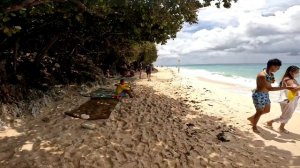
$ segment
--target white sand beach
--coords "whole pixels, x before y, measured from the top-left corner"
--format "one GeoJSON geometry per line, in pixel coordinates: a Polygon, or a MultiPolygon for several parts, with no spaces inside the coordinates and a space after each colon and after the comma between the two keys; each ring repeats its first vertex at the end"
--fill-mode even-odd
{"type": "Polygon", "coordinates": [[[134,86],[135,98],[123,100],[119,107],[111,115],[109,119],[88,121],[65,116],[64,111],[75,107],[74,100],[78,103],[84,103],[88,98],[80,96],[78,92],[71,92],[53,106],[43,108],[44,112],[35,119],[28,117],[21,119],[11,120],[9,127],[0,132],[0,167],[11,168],[24,168],[29,167],[48,168],[52,167],[77,168],[93,167],[98,168],[108,168],[112,167],[119,168],[182,168],[189,167],[193,168],[206,167],[218,168],[243,167],[273,168],[278,167],[300,167],[300,145],[299,114],[295,114],[286,128],[292,133],[282,134],[276,131],[278,124],[274,124],[274,131],[263,126],[264,122],[280,115],[279,104],[273,103],[271,112],[263,116],[259,124],[260,134],[253,133],[247,119],[255,111],[251,97],[238,92],[236,86],[200,79],[189,78],[178,75],[174,69],[166,68],[160,68],[158,73],[152,74],[152,81],[147,81],[146,77],[136,80],[134,86]],[[96,129],[92,130],[80,128],[82,123],[91,123],[96,124],[96,129]],[[223,142],[217,139],[217,135],[223,131],[228,142],[223,142]],[[42,120],[47,117],[49,121],[42,120]]]}

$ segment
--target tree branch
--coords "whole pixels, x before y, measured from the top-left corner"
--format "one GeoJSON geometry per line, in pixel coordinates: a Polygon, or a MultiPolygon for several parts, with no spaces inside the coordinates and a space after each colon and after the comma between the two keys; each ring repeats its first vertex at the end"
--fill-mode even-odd
{"type": "Polygon", "coordinates": [[[17,71],[17,64],[16,66],[17,62],[18,55],[20,44],[19,46],[20,39],[19,37],[16,41],[15,46],[15,52],[14,50],[15,54],[14,52],[13,63],[13,67],[14,75],[16,75],[17,71]]]}
{"type": "Polygon", "coordinates": [[[92,15],[95,15],[101,18],[105,18],[105,16],[104,15],[99,13],[95,13],[88,8],[81,2],[78,0],[67,0],[69,1],[76,5],[77,5],[77,7],[83,11],[88,13],[92,15]]]}
{"type": "Polygon", "coordinates": [[[44,56],[48,51],[56,42],[59,38],[59,35],[57,35],[53,37],[50,41],[42,50],[36,57],[35,60],[36,63],[38,64],[44,56]]]}

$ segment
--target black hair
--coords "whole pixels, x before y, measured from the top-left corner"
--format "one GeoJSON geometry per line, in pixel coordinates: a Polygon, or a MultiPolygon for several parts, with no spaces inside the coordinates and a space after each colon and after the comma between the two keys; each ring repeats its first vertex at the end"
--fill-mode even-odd
{"type": "Polygon", "coordinates": [[[282,64],[282,63],[279,59],[275,58],[276,59],[270,59],[267,63],[267,68],[269,68],[271,66],[281,66],[282,64]]]}
{"type": "Polygon", "coordinates": [[[120,83],[124,82],[124,79],[122,79],[121,78],[120,83]]]}
{"type": "Polygon", "coordinates": [[[280,87],[282,84],[283,79],[287,77],[291,79],[295,79],[294,78],[291,74],[291,72],[293,72],[300,69],[299,67],[292,65],[293,66],[289,66],[286,71],[282,78],[281,82],[280,83],[280,87]]]}

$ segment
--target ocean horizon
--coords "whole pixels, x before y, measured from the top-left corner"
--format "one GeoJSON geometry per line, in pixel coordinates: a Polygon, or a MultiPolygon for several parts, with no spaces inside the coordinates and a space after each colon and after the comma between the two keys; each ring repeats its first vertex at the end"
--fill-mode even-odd
{"type": "MultiPolygon", "coordinates": [[[[256,77],[259,72],[266,68],[266,63],[261,63],[257,64],[253,63],[244,63],[242,64],[198,64],[180,65],[180,73],[190,77],[197,77],[206,78],[218,82],[224,82],[229,84],[240,85],[246,87],[252,88],[256,87],[256,77]]],[[[280,80],[288,67],[288,66],[295,65],[300,67],[300,63],[284,63],[280,68],[275,74],[275,82],[272,86],[278,86],[280,80]]],[[[177,68],[179,67],[174,65],[166,67],[173,67],[177,68]]]]}
{"type": "MultiPolygon", "coordinates": [[[[217,82],[223,83],[227,83],[233,85],[237,88],[231,91],[251,97],[252,92],[250,91],[256,87],[256,77],[259,72],[266,68],[266,64],[205,64],[207,65],[201,64],[194,65],[180,65],[180,75],[193,78],[202,78],[217,82]]],[[[278,86],[280,81],[288,66],[293,65],[300,67],[300,63],[295,64],[283,64],[279,70],[275,74],[275,83],[271,86],[278,86]]],[[[270,97],[272,103],[277,103],[280,96],[279,90],[274,92],[270,92],[270,97]]],[[[296,112],[300,113],[300,109],[298,107],[296,112]]],[[[169,66],[167,67],[179,68],[175,66],[169,66]]],[[[297,80],[300,81],[299,77],[297,80]]]]}

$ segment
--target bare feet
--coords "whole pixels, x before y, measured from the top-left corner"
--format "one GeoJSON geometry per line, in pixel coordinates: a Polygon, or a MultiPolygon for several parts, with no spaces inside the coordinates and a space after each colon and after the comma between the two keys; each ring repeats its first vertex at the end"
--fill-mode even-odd
{"type": "Polygon", "coordinates": [[[253,116],[246,119],[249,120],[251,125],[253,126],[254,124],[254,117],[253,116]]]}
{"type": "Polygon", "coordinates": [[[254,133],[260,133],[260,131],[256,128],[258,127],[254,126],[254,116],[252,116],[246,119],[249,120],[251,125],[252,125],[252,129],[254,133]]]}
{"type": "Polygon", "coordinates": [[[267,124],[267,126],[272,127],[273,122],[272,121],[268,121],[267,124]]]}
{"type": "Polygon", "coordinates": [[[260,133],[260,132],[256,127],[252,127],[253,132],[256,133],[260,133]]]}
{"type": "Polygon", "coordinates": [[[271,129],[273,129],[272,125],[273,123],[272,119],[271,121],[266,122],[265,127],[271,129]]]}
{"type": "Polygon", "coordinates": [[[279,129],[280,133],[284,133],[289,134],[289,131],[283,128],[284,129],[280,128],[279,129]]]}

